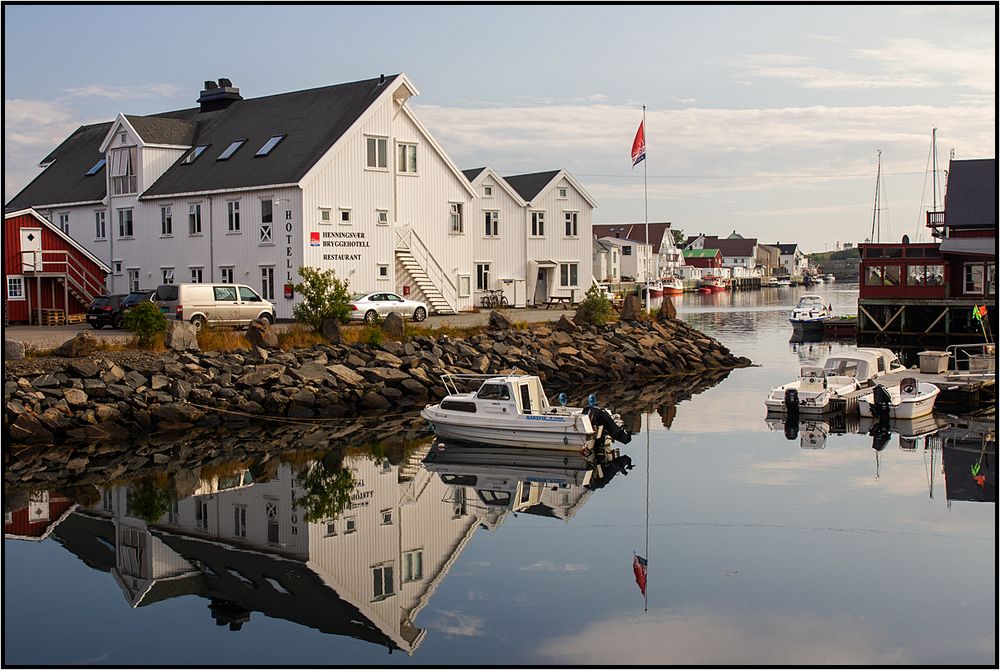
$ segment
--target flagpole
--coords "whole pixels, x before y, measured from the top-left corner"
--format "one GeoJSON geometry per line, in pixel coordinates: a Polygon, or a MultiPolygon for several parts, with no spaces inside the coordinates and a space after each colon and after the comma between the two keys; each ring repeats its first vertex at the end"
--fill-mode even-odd
{"type": "Polygon", "coordinates": [[[647,458],[646,465],[646,515],[645,538],[645,557],[647,562],[646,579],[646,588],[643,593],[644,597],[644,612],[648,610],[648,579],[649,545],[649,483],[650,461],[650,452],[649,448],[650,438],[650,426],[649,415],[647,412],[646,421],[646,454],[647,458]]]}
{"type": "MultiPolygon", "coordinates": [[[[643,130],[643,140],[646,151],[643,162],[644,168],[644,209],[645,231],[645,243],[648,251],[649,244],[648,225],[648,192],[647,181],[648,159],[648,148],[646,144],[645,132],[646,114],[646,106],[643,104],[643,120],[642,124],[643,130]]],[[[646,310],[650,311],[650,299],[649,263],[650,258],[647,258],[645,277],[646,283],[646,310]]]]}

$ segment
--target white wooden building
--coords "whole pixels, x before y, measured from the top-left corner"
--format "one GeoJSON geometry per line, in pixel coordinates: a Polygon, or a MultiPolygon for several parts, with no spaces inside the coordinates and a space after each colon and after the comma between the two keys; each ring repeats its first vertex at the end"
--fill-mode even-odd
{"type": "Polygon", "coordinates": [[[179,282],[246,283],[275,303],[278,318],[291,318],[300,265],[333,270],[356,291],[386,289],[427,301],[432,312],[447,313],[470,309],[485,289],[505,289],[511,302],[532,303],[588,286],[591,280],[590,226],[595,202],[570,175],[562,171],[504,178],[484,169],[475,184],[464,175],[413,112],[407,101],[419,93],[404,73],[350,83],[245,100],[229,80],[206,81],[195,108],[146,116],[119,114],[114,121],[81,127],[42,160],[43,171],[4,207],[8,210],[34,207],[113,269],[108,288],[115,293],[179,282]],[[495,233],[486,234],[485,212],[496,212],[495,233]],[[487,180],[496,187],[492,199],[483,196],[487,180]],[[531,233],[533,223],[543,222],[544,233],[531,233]]]}
{"type": "Polygon", "coordinates": [[[627,281],[643,281],[655,275],[655,264],[653,250],[653,245],[624,238],[605,237],[598,240],[602,243],[618,247],[620,259],[620,278],[631,278],[627,281]]]}

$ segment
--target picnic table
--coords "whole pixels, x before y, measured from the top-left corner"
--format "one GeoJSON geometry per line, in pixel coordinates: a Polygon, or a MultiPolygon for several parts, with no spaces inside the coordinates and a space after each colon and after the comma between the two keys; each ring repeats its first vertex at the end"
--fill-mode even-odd
{"type": "Polygon", "coordinates": [[[572,309],[572,298],[568,296],[551,296],[545,304],[546,311],[553,306],[557,305],[568,309],[572,309]]]}

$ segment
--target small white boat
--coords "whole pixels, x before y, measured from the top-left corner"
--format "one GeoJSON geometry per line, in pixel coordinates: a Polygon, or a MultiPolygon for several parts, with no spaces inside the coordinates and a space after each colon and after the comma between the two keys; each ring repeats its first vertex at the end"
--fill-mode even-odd
{"type": "Polygon", "coordinates": [[[912,377],[901,379],[898,386],[886,386],[879,384],[874,387],[871,392],[858,398],[858,408],[862,417],[877,417],[886,416],[886,418],[908,420],[925,416],[933,413],[934,405],[940,389],[932,383],[919,381],[912,377]]]}
{"type": "Polygon", "coordinates": [[[832,317],[832,306],[823,302],[823,298],[815,294],[804,294],[791,312],[789,320],[793,327],[793,331],[797,333],[804,333],[821,332],[825,321],[832,317]]]}
{"type": "Polygon", "coordinates": [[[445,374],[442,378],[447,394],[439,403],[426,405],[420,415],[430,423],[437,436],[443,439],[492,445],[577,451],[593,448],[596,439],[606,436],[621,443],[628,443],[632,437],[619,418],[608,411],[594,406],[583,408],[550,405],[539,378],[531,375],[481,375],[445,374]],[[478,391],[460,392],[459,384],[479,383],[478,391]]]}
{"type": "Polygon", "coordinates": [[[827,273],[825,276],[825,280],[828,282],[834,282],[836,278],[834,274],[832,273],[827,273]]]}
{"type": "Polygon", "coordinates": [[[787,277],[782,277],[777,279],[775,285],[779,287],[791,287],[791,280],[787,277]]]}
{"type": "Polygon", "coordinates": [[[818,276],[813,277],[812,279],[812,283],[816,284],[820,284],[824,283],[824,280],[822,276],[816,275],[818,276]]]}
{"type": "Polygon", "coordinates": [[[764,402],[768,412],[794,412],[810,415],[819,415],[842,410],[853,410],[852,404],[856,401],[856,391],[875,386],[880,376],[903,369],[896,356],[890,350],[882,348],[858,348],[837,353],[828,357],[822,367],[806,366],[801,368],[798,380],[773,388],[764,402]]]}

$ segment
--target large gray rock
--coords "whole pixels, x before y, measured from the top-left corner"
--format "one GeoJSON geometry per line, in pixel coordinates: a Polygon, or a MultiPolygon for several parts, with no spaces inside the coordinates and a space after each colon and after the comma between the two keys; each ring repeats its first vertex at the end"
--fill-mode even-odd
{"type": "Polygon", "coordinates": [[[664,297],[661,305],[656,315],[657,321],[665,322],[674,320],[677,316],[677,311],[672,299],[669,297],[664,297]]]}
{"type": "Polygon", "coordinates": [[[197,339],[197,333],[194,324],[186,321],[174,320],[168,320],[168,326],[165,338],[165,346],[169,349],[176,351],[199,351],[199,345],[197,339]]]}
{"type": "Polygon", "coordinates": [[[254,346],[264,349],[274,349],[278,348],[278,338],[276,333],[269,322],[264,319],[253,319],[248,326],[245,338],[254,346]]]}
{"type": "Polygon", "coordinates": [[[638,296],[634,295],[630,295],[626,297],[620,317],[620,321],[637,321],[641,320],[643,313],[643,306],[638,296]]]}
{"type": "Polygon", "coordinates": [[[320,332],[331,344],[341,344],[342,342],[341,326],[339,321],[335,319],[326,319],[321,322],[320,332]]]}
{"type": "Polygon", "coordinates": [[[5,360],[21,360],[25,358],[25,346],[22,342],[4,339],[4,356],[5,360]]]}
{"type": "Polygon", "coordinates": [[[489,319],[489,324],[488,326],[490,330],[507,330],[513,327],[511,320],[503,314],[495,310],[490,312],[489,319]]]}
{"type": "Polygon", "coordinates": [[[388,336],[395,339],[402,339],[405,334],[405,324],[402,317],[396,313],[390,313],[384,320],[382,324],[382,331],[388,336]]]}
{"type": "Polygon", "coordinates": [[[98,339],[88,331],[85,331],[80,333],[73,338],[65,342],[56,349],[56,355],[65,357],[78,358],[92,355],[97,350],[98,344],[98,339]]]}

